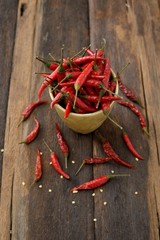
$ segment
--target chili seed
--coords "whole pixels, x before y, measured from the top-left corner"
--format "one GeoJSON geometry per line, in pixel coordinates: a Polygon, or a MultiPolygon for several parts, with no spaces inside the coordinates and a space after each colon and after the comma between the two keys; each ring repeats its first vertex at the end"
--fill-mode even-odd
{"type": "Polygon", "coordinates": [[[39,185],[39,188],[42,188],[42,185],[39,185]]]}
{"type": "Polygon", "coordinates": [[[73,159],[72,164],[75,164],[75,161],[73,159]]]}
{"type": "Polygon", "coordinates": [[[95,196],[95,193],[92,193],[92,196],[95,196]]]}
{"type": "Polygon", "coordinates": [[[134,159],[137,161],[139,161],[139,159],[137,158],[134,159]]]}
{"type": "Polygon", "coordinates": [[[1,153],[5,152],[4,151],[4,149],[1,149],[1,153]]]}
{"type": "Polygon", "coordinates": [[[100,192],[103,192],[103,189],[100,189],[100,192]]]}
{"type": "Polygon", "coordinates": [[[96,222],[97,220],[98,219],[94,218],[93,221],[96,222]]]}
{"type": "Polygon", "coordinates": [[[138,195],[138,192],[136,190],[135,195],[138,195]]]}
{"type": "Polygon", "coordinates": [[[72,201],[72,204],[75,204],[75,201],[72,201]]]}
{"type": "Polygon", "coordinates": [[[47,190],[50,192],[52,192],[52,189],[47,190]]]}
{"type": "Polygon", "coordinates": [[[63,179],[63,176],[61,174],[60,178],[63,179]]]}
{"type": "Polygon", "coordinates": [[[23,187],[25,184],[25,182],[22,182],[23,187]]]}
{"type": "Polygon", "coordinates": [[[111,173],[114,173],[114,170],[111,170],[111,173]]]}
{"type": "Polygon", "coordinates": [[[107,202],[102,203],[105,205],[107,205],[107,202]]]}
{"type": "Polygon", "coordinates": [[[78,191],[76,190],[74,191],[72,192],[74,193],[78,193],[78,191]]]}

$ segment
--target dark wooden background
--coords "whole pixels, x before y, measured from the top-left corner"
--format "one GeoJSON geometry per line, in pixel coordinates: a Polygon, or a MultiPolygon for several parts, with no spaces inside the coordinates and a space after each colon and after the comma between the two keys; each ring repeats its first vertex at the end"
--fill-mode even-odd
{"type": "MultiPolygon", "coordinates": [[[[140,1],[132,0],[74,0],[42,0],[24,1],[12,0],[0,0],[0,87],[1,91],[0,98],[0,146],[1,150],[0,155],[0,178],[1,182],[0,221],[0,239],[5,240],[11,239],[18,240],[37,240],[41,239],[54,240],[158,240],[160,224],[159,220],[160,210],[160,157],[159,153],[160,141],[160,100],[159,96],[160,86],[160,2],[156,0],[145,0],[140,1]],[[93,50],[99,47],[104,37],[107,43],[105,53],[111,59],[112,68],[116,71],[120,70],[127,62],[132,63],[123,74],[123,81],[138,94],[145,108],[141,110],[146,117],[149,129],[150,137],[143,133],[136,116],[132,112],[116,104],[110,116],[123,125],[130,136],[136,149],[144,156],[145,160],[137,162],[126,148],[121,136],[121,132],[108,120],[100,127],[100,131],[106,136],[120,156],[127,161],[135,165],[136,169],[130,170],[112,163],[101,166],[85,166],[78,176],[73,176],[83,158],[93,156],[105,156],[95,134],[82,135],[74,133],[63,124],[57,116],[54,110],[50,110],[49,105],[37,108],[32,116],[17,129],[17,125],[22,111],[27,104],[37,99],[37,91],[41,84],[43,79],[33,73],[40,71],[46,71],[45,67],[35,59],[37,55],[48,58],[48,53],[52,53],[55,57],[60,57],[60,48],[64,46],[66,55],[72,55],[83,47],[91,44],[93,50]],[[63,159],[57,144],[54,124],[57,120],[70,147],[70,154],[68,171],[72,177],[71,181],[61,179],[49,164],[49,153],[43,143],[42,138],[47,139],[48,143],[55,149],[63,165],[63,159]],[[104,174],[109,174],[113,171],[117,173],[130,173],[131,177],[115,178],[103,187],[103,192],[98,189],[91,191],[74,194],[70,191],[71,187],[104,174]],[[38,139],[28,146],[18,144],[33,127],[33,118],[35,114],[40,121],[41,129],[38,139]],[[34,170],[37,147],[42,151],[43,167],[44,171],[42,180],[30,189],[34,176],[34,170]],[[41,190],[38,185],[42,185],[41,190]]],[[[42,98],[50,100],[47,90],[42,98]]]]}

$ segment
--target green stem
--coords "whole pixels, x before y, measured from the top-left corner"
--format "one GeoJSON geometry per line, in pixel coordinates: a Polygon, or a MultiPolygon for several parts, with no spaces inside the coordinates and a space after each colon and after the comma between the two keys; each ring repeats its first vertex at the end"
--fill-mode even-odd
{"type": "Polygon", "coordinates": [[[78,169],[75,174],[76,176],[78,174],[84,165],[85,163],[85,161],[82,161],[82,163],[78,169]]]}
{"type": "Polygon", "coordinates": [[[45,140],[43,138],[43,141],[46,146],[51,153],[53,153],[52,149],[51,149],[45,140]]]}
{"type": "Polygon", "coordinates": [[[111,118],[108,116],[108,119],[118,127],[122,130],[123,130],[123,127],[121,126],[111,118]]]}

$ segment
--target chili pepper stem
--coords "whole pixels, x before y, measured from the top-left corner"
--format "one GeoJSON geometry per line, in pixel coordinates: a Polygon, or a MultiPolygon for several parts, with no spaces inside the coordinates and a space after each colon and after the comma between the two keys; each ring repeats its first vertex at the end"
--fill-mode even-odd
{"type": "Polygon", "coordinates": [[[114,174],[112,175],[106,175],[110,180],[110,178],[119,177],[125,177],[126,175],[126,177],[131,175],[129,174],[114,174]]]}
{"type": "Polygon", "coordinates": [[[108,119],[113,123],[119,128],[122,130],[123,130],[123,127],[121,126],[111,118],[108,116],[108,119]]]}
{"type": "Polygon", "coordinates": [[[75,95],[73,106],[73,109],[75,109],[75,106],[77,98],[78,92],[80,88],[80,85],[79,84],[75,84],[75,92],[76,90],[75,95]]]}
{"type": "Polygon", "coordinates": [[[17,126],[18,128],[20,125],[24,120],[24,118],[22,118],[19,122],[17,126]]]}
{"type": "Polygon", "coordinates": [[[52,149],[51,149],[45,140],[43,138],[43,141],[46,146],[51,153],[53,153],[52,149]]]}
{"type": "Polygon", "coordinates": [[[149,133],[147,127],[144,127],[142,128],[145,133],[149,136],[151,135],[149,133]]]}
{"type": "Polygon", "coordinates": [[[82,161],[82,163],[78,169],[75,174],[76,176],[78,174],[84,165],[85,163],[85,161],[82,161]]]}
{"type": "Polygon", "coordinates": [[[67,170],[68,166],[68,154],[64,156],[65,158],[65,167],[67,170]]]}

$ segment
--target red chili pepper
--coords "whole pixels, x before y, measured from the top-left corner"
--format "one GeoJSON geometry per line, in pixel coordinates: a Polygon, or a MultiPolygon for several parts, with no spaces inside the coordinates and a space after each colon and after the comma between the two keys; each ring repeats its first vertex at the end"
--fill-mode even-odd
{"type": "Polygon", "coordinates": [[[128,163],[120,158],[118,155],[113,149],[108,140],[103,137],[97,130],[96,133],[99,139],[101,140],[103,149],[105,153],[106,153],[108,157],[112,159],[112,160],[120,165],[130,168],[134,168],[134,165],[128,163]]]}
{"type": "Polygon", "coordinates": [[[59,145],[64,156],[65,160],[65,168],[67,168],[67,164],[69,152],[69,148],[68,145],[65,140],[64,137],[63,137],[59,126],[57,122],[55,125],[57,138],[58,142],[59,145]]]}
{"type": "MultiPolygon", "coordinates": [[[[82,57],[78,57],[73,59],[72,62],[74,64],[78,65],[82,64],[89,63],[95,59],[95,56],[86,56],[82,57]]],[[[97,55],[96,60],[104,60],[106,59],[98,56],[97,55]]]]}
{"type": "Polygon", "coordinates": [[[46,67],[50,69],[50,70],[54,70],[53,71],[57,68],[58,64],[50,61],[51,60],[46,60],[37,56],[36,59],[44,63],[46,67]]]}
{"type": "Polygon", "coordinates": [[[65,172],[63,170],[60,165],[59,160],[58,162],[58,158],[55,152],[53,152],[44,139],[43,140],[45,144],[49,150],[51,154],[50,155],[50,160],[54,169],[55,169],[55,171],[67,179],[70,179],[70,176],[65,172]]]}
{"type": "Polygon", "coordinates": [[[138,105],[142,106],[138,98],[134,92],[126,86],[125,86],[120,77],[119,73],[117,73],[118,84],[120,89],[125,95],[127,98],[134,102],[140,104],[138,105]]]}
{"type": "Polygon", "coordinates": [[[107,115],[108,115],[108,114],[110,111],[110,101],[105,101],[107,102],[103,102],[101,103],[101,107],[102,109],[104,114],[107,115]]]}
{"type": "Polygon", "coordinates": [[[72,103],[70,99],[68,99],[67,102],[65,109],[64,118],[67,118],[69,115],[71,111],[72,107],[72,103]]]}
{"type": "Polygon", "coordinates": [[[127,133],[123,130],[123,138],[128,148],[136,158],[143,160],[144,158],[138,153],[137,152],[132,144],[130,139],[127,133]]]}
{"type": "Polygon", "coordinates": [[[65,85],[61,90],[62,91],[57,93],[57,94],[53,99],[50,105],[51,108],[53,108],[55,104],[59,103],[64,95],[64,93],[67,88],[65,85]]]}
{"type": "Polygon", "coordinates": [[[101,186],[105,184],[112,178],[122,176],[129,176],[128,174],[124,174],[118,175],[119,174],[115,175],[104,175],[97,178],[88,182],[82,184],[78,186],[71,189],[71,191],[87,190],[94,189],[101,186]]]}
{"type": "Polygon", "coordinates": [[[102,82],[107,89],[108,89],[110,77],[111,76],[110,61],[109,59],[106,59],[106,61],[103,76],[104,74],[104,80],[103,78],[102,82]]]}
{"type": "MultiPolygon", "coordinates": [[[[120,100],[123,98],[116,96],[102,96],[100,100],[100,102],[102,102],[111,101],[109,102],[114,101],[120,100]]],[[[99,96],[93,95],[95,96],[91,95],[84,95],[83,97],[91,102],[97,103],[99,99],[99,96]]]]}
{"type": "Polygon", "coordinates": [[[102,164],[107,162],[112,159],[108,158],[109,157],[104,158],[106,157],[96,157],[94,158],[87,158],[82,161],[82,163],[76,172],[75,175],[77,175],[85,164],[102,164]]]}
{"type": "Polygon", "coordinates": [[[39,132],[40,128],[40,124],[36,118],[35,116],[34,120],[36,124],[35,128],[34,128],[30,134],[28,134],[24,141],[23,141],[19,143],[24,143],[28,144],[32,142],[37,136],[39,132]]]}
{"type": "Polygon", "coordinates": [[[130,110],[138,116],[140,123],[141,126],[144,131],[148,134],[148,132],[146,126],[147,126],[146,121],[142,113],[139,108],[136,107],[133,103],[125,101],[120,101],[122,102],[118,102],[119,104],[129,108],[130,110]]]}
{"type": "Polygon", "coordinates": [[[92,61],[92,62],[88,64],[88,65],[81,73],[76,80],[75,85],[74,83],[75,92],[76,90],[76,95],[74,105],[75,106],[76,99],[78,94],[79,89],[83,86],[88,76],[92,70],[94,63],[94,61],[92,61]]]}
{"type": "Polygon", "coordinates": [[[35,170],[35,181],[39,181],[41,179],[42,175],[42,164],[41,157],[39,149],[38,148],[37,153],[36,165],[35,170]]]}
{"type": "Polygon", "coordinates": [[[31,114],[36,107],[42,104],[47,103],[47,101],[45,100],[37,100],[37,101],[30,103],[23,111],[21,115],[22,115],[22,119],[20,121],[18,125],[19,126],[21,122],[25,121],[31,114]]]}

